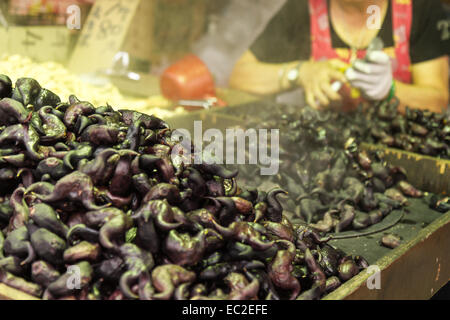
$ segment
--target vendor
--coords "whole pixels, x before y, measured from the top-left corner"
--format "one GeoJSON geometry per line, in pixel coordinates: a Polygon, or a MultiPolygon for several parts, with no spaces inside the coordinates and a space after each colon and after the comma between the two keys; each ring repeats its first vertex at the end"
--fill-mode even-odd
{"type": "Polygon", "coordinates": [[[306,102],[314,108],[328,107],[331,102],[351,97],[353,102],[363,97],[367,100],[376,101],[387,99],[395,95],[400,101],[400,111],[404,111],[405,106],[437,112],[443,112],[447,109],[449,96],[449,62],[448,62],[450,30],[445,29],[445,17],[440,0],[312,0],[307,1],[289,0],[274,17],[260,36],[236,64],[230,79],[230,87],[258,94],[274,94],[300,86],[304,89],[306,102]],[[383,50],[367,51],[368,46],[377,36],[384,44],[383,50]],[[332,84],[337,81],[350,84],[353,90],[340,90],[338,94],[332,84]]]}

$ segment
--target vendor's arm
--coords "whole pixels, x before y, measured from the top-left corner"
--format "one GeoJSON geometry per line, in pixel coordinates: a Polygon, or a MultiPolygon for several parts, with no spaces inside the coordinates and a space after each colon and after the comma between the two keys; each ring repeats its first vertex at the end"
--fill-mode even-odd
{"type": "Polygon", "coordinates": [[[308,104],[318,108],[318,104],[325,106],[329,104],[330,100],[335,100],[341,97],[330,88],[330,80],[338,80],[345,81],[344,76],[332,67],[333,62],[315,62],[309,61],[311,55],[310,40],[310,25],[308,1],[288,0],[277,14],[271,20],[264,31],[253,44],[248,52],[246,52],[236,64],[230,79],[230,86],[237,89],[264,95],[277,93],[300,86],[304,87],[308,104]],[[299,82],[295,84],[289,81],[287,76],[288,70],[299,67],[299,82]]]}
{"type": "Polygon", "coordinates": [[[443,9],[439,1],[416,1],[418,6],[413,8],[413,25],[411,35],[410,51],[412,66],[412,85],[396,82],[397,89],[396,94],[400,99],[401,103],[400,110],[404,111],[406,105],[412,108],[423,109],[428,109],[437,112],[442,112],[446,110],[448,103],[449,86],[448,79],[449,75],[448,58],[449,48],[450,42],[445,34],[446,30],[441,27],[446,18],[443,12],[443,9]]]}
{"type": "Polygon", "coordinates": [[[258,60],[251,51],[247,51],[241,58],[235,66],[230,79],[230,86],[236,89],[262,95],[278,93],[292,88],[292,85],[287,78],[287,71],[295,67],[299,67],[299,80],[296,86],[300,86],[304,89],[307,103],[312,107],[316,108],[329,105],[330,101],[340,100],[340,96],[331,87],[331,83],[335,80],[346,82],[346,79],[342,72],[336,71],[340,68],[346,68],[345,64],[338,60],[333,60],[321,62],[305,61],[297,61],[285,63],[265,63],[258,60]]]}
{"type": "Polygon", "coordinates": [[[284,91],[289,87],[289,83],[279,78],[283,71],[298,65],[300,59],[309,60],[309,46],[300,46],[303,40],[308,44],[309,30],[309,20],[308,5],[307,1],[295,1],[289,0],[283,6],[272,18],[264,30],[258,37],[249,49],[240,59],[236,64],[232,72],[229,85],[233,88],[256,94],[265,95],[273,94],[284,91]]]}
{"type": "Polygon", "coordinates": [[[423,62],[413,65],[412,69],[413,81],[414,84],[406,84],[396,81],[396,94],[400,101],[400,111],[404,112],[406,106],[418,109],[427,109],[436,112],[445,112],[447,108],[449,100],[449,85],[448,74],[449,70],[448,57],[443,57],[423,62]]]}
{"type": "Polygon", "coordinates": [[[300,62],[296,61],[287,63],[265,63],[258,60],[251,51],[247,51],[236,64],[231,75],[230,82],[230,87],[240,90],[262,95],[273,94],[280,92],[287,89],[289,85],[286,81],[286,79],[281,79],[281,76],[284,70],[295,67],[300,62]]]}

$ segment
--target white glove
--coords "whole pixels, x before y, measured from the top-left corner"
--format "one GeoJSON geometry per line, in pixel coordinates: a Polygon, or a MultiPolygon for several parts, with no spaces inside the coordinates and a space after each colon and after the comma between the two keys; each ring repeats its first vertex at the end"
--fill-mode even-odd
{"type": "Polygon", "coordinates": [[[364,98],[371,100],[382,100],[388,97],[393,83],[393,77],[391,61],[388,55],[382,51],[373,51],[367,53],[365,60],[357,60],[351,68],[347,69],[346,76],[352,86],[360,90],[364,98]]]}

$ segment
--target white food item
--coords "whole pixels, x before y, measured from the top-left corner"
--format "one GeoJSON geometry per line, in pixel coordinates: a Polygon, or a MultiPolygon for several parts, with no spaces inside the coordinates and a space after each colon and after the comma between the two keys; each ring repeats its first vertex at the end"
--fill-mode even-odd
{"type": "Polygon", "coordinates": [[[36,63],[27,57],[16,55],[4,55],[0,56],[0,74],[8,75],[14,83],[18,78],[25,77],[34,78],[45,88],[52,91],[60,97],[62,101],[68,101],[68,97],[73,93],[82,101],[89,101],[96,107],[104,105],[108,103],[115,109],[132,109],[141,112],[154,115],[161,118],[167,118],[183,112],[183,108],[170,109],[170,101],[159,95],[143,99],[132,98],[123,96],[118,89],[110,83],[105,84],[101,86],[97,86],[85,82],[75,75],[71,73],[62,65],[54,62],[36,63]]]}

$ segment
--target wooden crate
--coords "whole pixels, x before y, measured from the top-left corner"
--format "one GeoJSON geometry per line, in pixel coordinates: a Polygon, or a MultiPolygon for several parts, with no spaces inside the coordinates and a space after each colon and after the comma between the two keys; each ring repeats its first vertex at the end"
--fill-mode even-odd
{"type": "Polygon", "coordinates": [[[408,300],[429,299],[450,280],[450,213],[446,213],[422,230],[412,239],[393,250],[373,264],[380,268],[380,290],[368,288],[367,281],[372,274],[363,271],[336,290],[325,297],[324,300],[408,300]]]}
{"type": "MultiPolygon", "coordinates": [[[[374,264],[380,268],[381,290],[369,289],[367,282],[371,274],[364,271],[324,298],[324,300],[362,300],[429,299],[441,288],[448,283],[450,276],[450,211],[435,220],[401,245],[377,260],[374,264]]],[[[439,194],[450,194],[450,161],[384,147],[379,145],[363,144],[363,148],[370,150],[382,150],[388,163],[405,168],[410,182],[421,190],[439,194]]]]}
{"type": "MultiPolygon", "coordinates": [[[[369,290],[366,284],[369,274],[364,271],[324,298],[326,300],[363,299],[428,299],[450,280],[450,213],[442,214],[430,209],[422,200],[411,199],[414,209],[398,224],[386,232],[394,232],[405,238],[402,245],[393,250],[381,247],[378,243],[383,233],[355,239],[339,240],[330,243],[350,254],[360,254],[367,258],[370,263],[379,267],[381,271],[381,290],[369,290]]],[[[392,149],[377,145],[363,144],[363,148],[370,150],[380,150],[384,152],[386,161],[395,166],[401,166],[406,169],[409,182],[424,191],[440,194],[450,194],[450,161],[392,149]]],[[[221,109],[214,112],[208,112],[202,111],[176,117],[167,121],[175,128],[184,128],[192,132],[194,120],[202,120],[203,130],[210,128],[216,128],[220,130],[235,126],[245,127],[245,115],[254,113],[257,107],[251,108],[247,106],[235,106],[227,110],[221,109]]],[[[369,231],[388,225],[400,215],[401,211],[395,211],[378,224],[367,229],[369,231]]],[[[237,97],[240,95],[229,91],[228,96],[237,97]]],[[[355,232],[349,231],[341,234],[350,234],[355,232]]],[[[260,112],[264,112],[264,108],[260,108],[260,112]]]]}
{"type": "Polygon", "coordinates": [[[363,144],[362,146],[368,150],[381,150],[384,152],[386,160],[390,163],[396,166],[401,166],[405,168],[408,174],[408,179],[415,184],[414,185],[422,190],[432,192],[438,194],[450,194],[450,160],[446,160],[400,150],[391,148],[387,148],[379,145],[363,144]]]}

